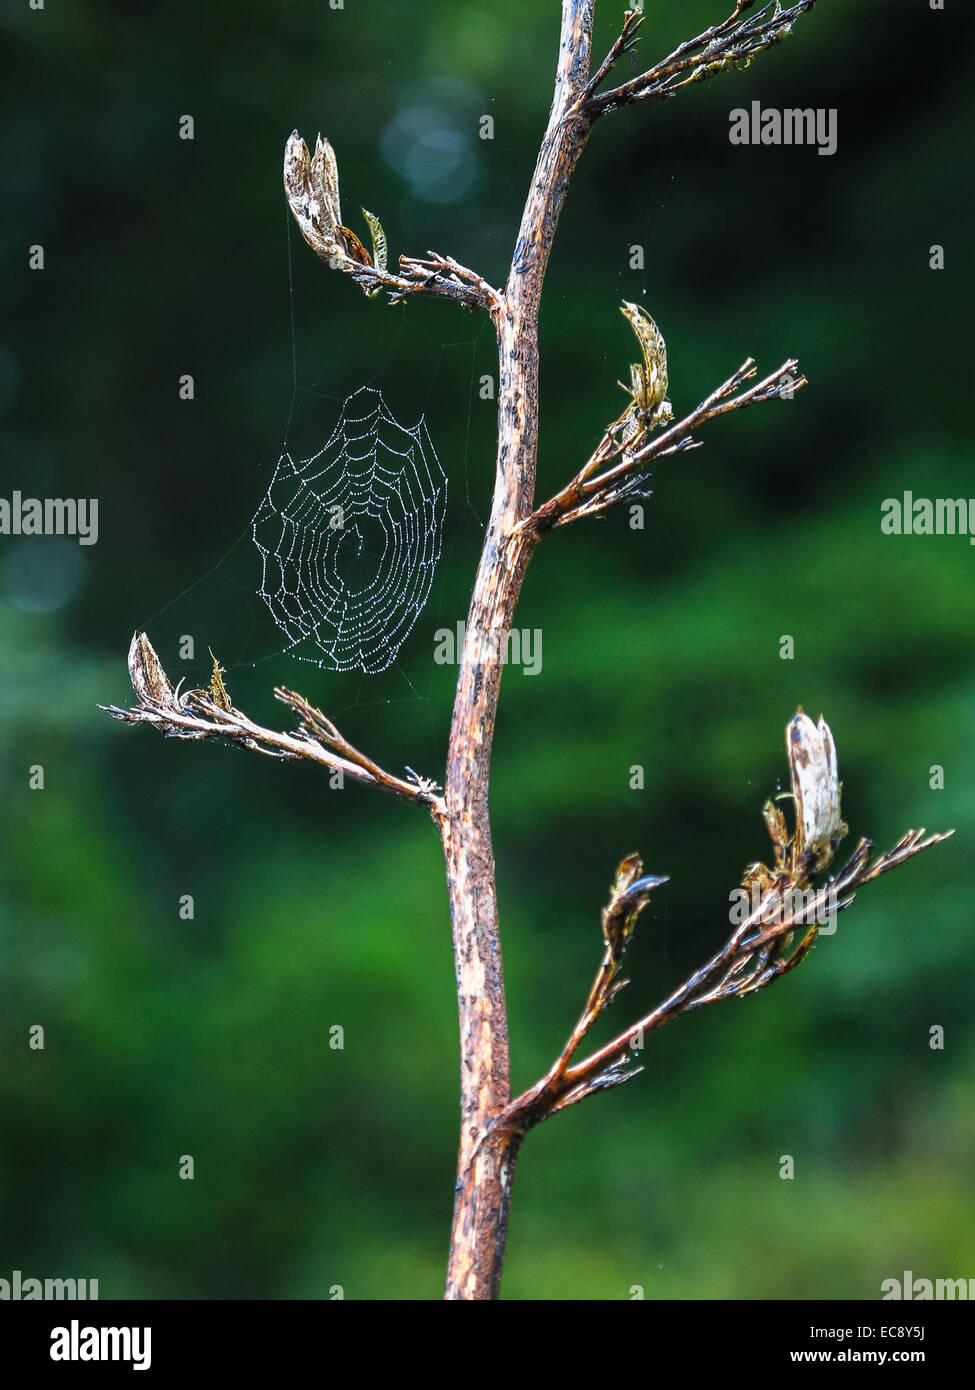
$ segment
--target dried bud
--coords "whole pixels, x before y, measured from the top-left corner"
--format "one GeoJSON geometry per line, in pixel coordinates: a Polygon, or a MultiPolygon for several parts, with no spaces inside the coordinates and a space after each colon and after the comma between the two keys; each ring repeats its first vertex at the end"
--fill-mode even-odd
{"type": "Polygon", "coordinates": [[[786,743],[790,764],[792,789],[796,810],[795,859],[809,871],[817,872],[827,866],[848,829],[841,816],[841,784],[838,779],[836,748],[832,732],[821,715],[817,726],[800,707],[786,729],[786,743]]]}
{"type": "Polygon", "coordinates": [[[128,657],[128,667],[133,688],[140,702],[161,705],[172,709],[176,709],[176,698],[174,690],[146,634],[135,632],[131,642],[128,657]]]}
{"type": "Polygon", "coordinates": [[[653,889],[668,880],[664,877],[642,874],[642,862],[639,856],[634,854],[626,857],[618,867],[608,903],[601,914],[604,939],[615,960],[619,961],[635,927],[637,918],[646,904],[653,889]]]}
{"type": "Polygon", "coordinates": [[[643,363],[631,365],[631,386],[623,388],[632,393],[636,407],[648,416],[651,423],[663,422],[652,418],[656,415],[672,417],[671,405],[666,399],[669,384],[666,346],[663,336],[651,316],[634,302],[624,301],[621,310],[634,332],[642,352],[643,363]]]}
{"type": "MultiPolygon", "coordinates": [[[[385,271],[387,262],[387,243],[381,224],[373,214],[363,209],[363,214],[371,234],[373,249],[371,256],[357,235],[342,223],[337,162],[331,143],[319,134],[312,157],[304,141],[295,130],[287,141],[284,160],[284,185],[290,208],[305,241],[330,267],[352,274],[360,266],[385,271]]],[[[380,292],[380,286],[373,276],[359,278],[360,286],[370,298],[380,292]]]]}
{"type": "Polygon", "coordinates": [[[319,133],[316,139],[316,148],[311,163],[311,184],[312,192],[319,202],[324,220],[333,230],[342,224],[337,163],[333,148],[319,133]]]}
{"type": "Polygon", "coordinates": [[[313,161],[303,140],[295,130],[287,141],[284,160],[284,186],[291,211],[305,241],[323,260],[340,263],[341,269],[351,269],[352,265],[340,228],[341,224],[337,167],[334,152],[328,142],[319,135],[313,161]]]}

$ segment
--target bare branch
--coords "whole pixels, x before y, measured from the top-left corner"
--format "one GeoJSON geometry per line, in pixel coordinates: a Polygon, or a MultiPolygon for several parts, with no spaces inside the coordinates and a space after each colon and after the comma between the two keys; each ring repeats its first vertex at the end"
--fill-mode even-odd
{"type": "Polygon", "coordinates": [[[852,857],[833,883],[822,888],[811,901],[782,912],[782,897],[773,891],[763,899],[760,905],[709,963],[689,978],[669,998],[568,1073],[569,1080],[580,1081],[621,1060],[628,1051],[634,1034],[652,1032],[691,1009],[723,998],[744,996],[767,984],[800,962],[810,949],[821,926],[851,905],[850,892],[952,835],[953,831],[926,836],[924,829],[908,831],[891,851],[870,862],[871,842],[862,839],[852,857]],[[724,990],[719,981],[726,979],[729,968],[747,966],[769,942],[783,941],[796,928],[811,925],[812,929],[800,943],[793,956],[724,990]]]}
{"type": "Polygon", "coordinates": [[[781,40],[816,0],[765,3],[747,19],[757,0],[737,0],[732,14],[629,81],[601,90],[621,58],[635,49],[643,13],[628,8],[619,37],[590,77],[593,0],[564,0],[553,101],[503,293],[451,258],[431,251],[423,259],[400,255],[397,271],[387,269],[386,235],[376,215],[361,209],[373,244],[371,253],[341,219],[337,157],[320,135],[312,157],[296,130],[286,144],[284,181],[290,209],[307,244],[332,268],[350,276],[369,298],[385,292],[393,305],[412,295],[438,296],[491,315],[499,339],[499,424],[496,484],[462,649],[448,753],[446,793],[407,767],[410,781],[394,777],[349,743],[326,715],[288,688],[274,691],[300,722],[290,734],[262,728],[233,706],[216,659],[209,690],[174,690],[145,634],[134,635],[128,664],[138,704],[129,709],[103,705],[116,719],[154,725],[170,738],[223,738],[272,757],[308,759],[428,808],[442,833],[451,910],[461,1038],[461,1137],[447,1298],[493,1298],[500,1278],[512,1178],[521,1140],[530,1127],[592,1094],[623,1084],[638,1074],[635,1039],[696,1008],[763,989],[806,959],[824,923],[851,905],[856,889],[949,836],[909,830],[888,853],[872,859],[871,842],[862,839],[841,872],[817,890],[809,882],[826,868],[844,833],[832,735],[799,712],[790,725],[796,825],[791,839],[776,804],[766,803],[765,816],[775,851],[773,868],[754,863],[744,872],[751,908],[718,952],[657,1007],[580,1062],[573,1062],[585,1038],[626,984],[619,971],[640,913],[664,878],[645,874],[636,854],[622,860],[602,917],[603,955],[580,1016],[549,1073],[515,1100],[510,1099],[507,1023],[499,937],[494,857],[488,816],[490,767],[501,667],[482,658],[490,635],[508,630],[535,541],[542,533],[640,494],[652,461],[699,446],[692,432],[717,416],[784,396],[805,384],[791,359],[759,382],[751,357],[680,422],[671,423],[665,343],[653,320],[635,304],[622,306],[638,337],[643,361],[632,366],[628,406],[607,429],[581,471],[547,503],[534,508],[538,402],[538,309],[546,266],[568,184],[596,116],[652,96],[666,99],[683,86],[750,63],[755,55],[781,40]]]}
{"type": "Polygon", "coordinates": [[[621,32],[585,89],[584,100],[588,100],[606,78],[617,62],[624,54],[635,51],[638,40],[638,31],[646,18],[641,11],[626,9],[624,16],[624,20],[621,32]]]}
{"type": "Polygon", "coordinates": [[[646,471],[651,461],[700,446],[692,436],[693,430],[716,417],[790,394],[807,384],[805,376],[795,376],[798,361],[789,358],[778,369],[742,392],[737,389],[756,375],[754,360],[750,357],[688,415],[636,447],[626,437],[625,428],[630,413],[628,408],[605,432],[590,458],[568,485],[539,507],[522,524],[523,528],[541,534],[582,517],[597,514],[634,495],[643,495],[646,471]]]}
{"type": "MultiPolygon", "coordinates": [[[[629,981],[618,977],[625,950],[635,928],[637,919],[648,901],[653,889],[668,881],[665,877],[642,874],[642,860],[635,854],[624,859],[618,867],[609,902],[602,912],[604,954],[581,1015],[556,1061],[545,1077],[503,1112],[504,1123],[523,1123],[530,1117],[533,1124],[582,1098],[578,1087],[564,1084],[573,1057],[591,1028],[629,981]]],[[[628,1057],[623,1057],[619,1064],[610,1064],[598,1077],[586,1078],[583,1083],[585,1093],[622,1084],[640,1071],[630,1066],[628,1057]]]]}
{"type": "Polygon", "coordinates": [[[478,275],[449,258],[430,251],[426,260],[400,256],[400,275],[386,270],[386,237],[376,216],[362,209],[373,240],[372,255],[342,221],[337,161],[330,143],[319,134],[313,157],[296,129],[287,141],[284,159],[284,185],[291,211],[305,241],[329,267],[350,275],[369,297],[388,291],[391,303],[399,303],[409,295],[433,295],[453,300],[472,310],[484,309],[494,317],[504,307],[502,295],[478,275]]]}
{"type": "Polygon", "coordinates": [[[582,1015],[550,1072],[501,1111],[496,1123],[522,1132],[593,1093],[626,1082],[640,1070],[632,1065],[634,1051],[647,1035],[685,1013],[726,998],[742,998],[765,987],[798,966],[810,952],[822,927],[852,904],[856,890],[954,833],[927,835],[924,829],[907,831],[888,853],[872,858],[872,843],[862,838],[844,868],[816,890],[810,888],[808,873],[827,868],[836,844],[846,830],[839,813],[839,786],[832,735],[823,719],[816,727],[800,709],[786,730],[797,824],[790,840],[775,804],[767,802],[764,813],[776,853],[774,870],[757,863],[748,867],[743,883],[755,904],[718,952],[659,1005],[577,1065],[571,1061],[584,1035],[626,982],[615,980],[623,951],[652,889],[667,880],[643,875],[640,858],[631,855],[620,865],[603,922],[606,951],[582,1015]],[[796,945],[793,936],[799,928],[805,929],[796,945]],[[833,831],[828,841],[820,832],[833,831]]]}
{"type": "Polygon", "coordinates": [[[505,310],[494,319],[498,340],[498,431],[495,485],[466,623],[448,746],[443,834],[455,962],[461,1049],[461,1132],[446,1295],[449,1300],[491,1298],[497,1295],[519,1135],[492,1128],[493,1120],[510,1099],[509,1045],[489,796],[492,750],[503,662],[482,660],[486,644],[509,629],[535,539],[515,530],[533,508],[538,430],[538,311],[546,268],[569,182],[588,135],[588,122],[578,117],[578,104],[589,78],[593,0],[562,0],[558,55],[551,108],[528,191],[505,286],[505,310]]]}
{"type": "Polygon", "coordinates": [[[390,304],[400,303],[409,295],[432,295],[453,300],[469,310],[484,310],[494,318],[504,310],[504,295],[476,273],[462,266],[452,258],[429,250],[425,259],[400,256],[399,261],[401,273],[397,275],[370,265],[357,264],[350,273],[367,294],[376,294],[380,288],[388,292],[390,304]]]}
{"type": "Polygon", "coordinates": [[[436,821],[444,814],[443,800],[434,782],[412,773],[412,781],[392,776],[349,743],[330,720],[301,696],[281,687],[275,690],[276,697],[299,715],[300,727],[290,734],[261,727],[232,705],[222,680],[223,671],[214,660],[214,675],[209,691],[199,689],[182,693],[173,687],[145,633],[133,635],[128,658],[129,672],[139,704],[131,708],[98,706],[126,723],[144,723],[158,728],[165,736],[193,740],[220,738],[266,755],[283,759],[308,759],[360,782],[427,807],[436,821]]]}
{"type": "MultiPolygon", "coordinates": [[[[756,55],[786,38],[799,17],[813,8],[817,0],[801,0],[784,10],[778,0],[771,0],[750,18],[742,18],[753,6],[756,0],[737,0],[733,13],[724,20],[683,43],[664,59],[637,76],[609,91],[586,95],[585,108],[593,118],[615,108],[651,97],[667,98],[684,85],[710,78],[727,69],[747,67],[756,55]]],[[[600,80],[617,59],[616,46],[622,44],[621,53],[633,47],[635,27],[632,22],[632,12],[627,11],[622,32],[600,71],[600,80]]]]}

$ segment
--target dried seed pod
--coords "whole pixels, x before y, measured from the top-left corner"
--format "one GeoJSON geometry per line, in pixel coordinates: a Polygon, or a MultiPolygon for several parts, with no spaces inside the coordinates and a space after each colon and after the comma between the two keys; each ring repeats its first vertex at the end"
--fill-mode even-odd
{"type": "Polygon", "coordinates": [[[333,148],[319,133],[316,140],[315,152],[311,162],[311,188],[318,197],[323,210],[323,215],[335,230],[342,224],[337,163],[333,148]]]}
{"type": "Polygon", "coordinates": [[[135,632],[131,642],[128,657],[128,667],[132,686],[141,704],[147,702],[176,709],[176,697],[175,692],[146,634],[135,632]]]}
{"type": "MultiPolygon", "coordinates": [[[[292,213],[305,240],[319,256],[335,268],[350,274],[359,266],[385,271],[387,263],[387,242],[381,223],[370,211],[362,210],[371,235],[373,250],[371,256],[357,235],[342,223],[337,161],[334,150],[328,140],[318,134],[313,157],[295,130],[286,144],[284,167],[284,185],[292,213]]],[[[372,277],[362,277],[358,282],[368,297],[379,294],[382,286],[372,277]]]]}
{"type": "Polygon", "coordinates": [[[786,730],[786,743],[790,764],[792,793],[796,809],[796,830],[794,842],[795,865],[811,872],[818,872],[827,866],[848,829],[841,816],[841,784],[838,779],[836,748],[832,733],[822,716],[816,725],[800,706],[786,730]]]}
{"type": "Polygon", "coordinates": [[[602,911],[602,924],[604,940],[614,959],[618,963],[635,927],[637,919],[645,906],[653,889],[668,881],[665,877],[643,874],[641,858],[633,854],[626,857],[618,867],[607,906],[602,911]]]}
{"type": "Polygon", "coordinates": [[[652,423],[660,423],[664,415],[669,419],[673,413],[666,398],[669,383],[666,346],[663,336],[651,316],[635,303],[624,301],[621,311],[636,335],[643,357],[643,363],[631,365],[631,386],[623,388],[632,394],[637,408],[649,417],[658,416],[652,423]]]}
{"type": "Polygon", "coordinates": [[[351,270],[352,264],[341,233],[337,167],[331,146],[319,135],[313,161],[303,139],[294,130],[286,145],[283,176],[285,189],[291,211],[305,241],[320,257],[344,270],[351,270]]]}

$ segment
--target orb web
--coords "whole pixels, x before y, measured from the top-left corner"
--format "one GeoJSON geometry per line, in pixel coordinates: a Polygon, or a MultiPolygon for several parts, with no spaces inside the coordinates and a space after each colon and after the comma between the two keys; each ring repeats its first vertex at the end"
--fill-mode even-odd
{"type": "Polygon", "coordinates": [[[347,399],[331,438],[320,451],[302,461],[283,453],[252,523],[253,540],[262,557],[261,595],[287,640],[286,652],[336,671],[380,672],[391,666],[428,599],[440,553],[447,484],[423,417],[410,429],[396,422],[377,389],[362,387],[347,399]]]}

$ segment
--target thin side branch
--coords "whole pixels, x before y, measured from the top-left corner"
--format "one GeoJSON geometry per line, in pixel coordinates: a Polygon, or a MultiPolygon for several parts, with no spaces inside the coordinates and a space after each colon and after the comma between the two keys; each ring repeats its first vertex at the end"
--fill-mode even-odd
{"type": "Polygon", "coordinates": [[[449,257],[428,250],[426,259],[399,256],[399,275],[386,269],[387,243],[380,221],[372,213],[362,210],[373,240],[372,254],[342,221],[337,160],[331,144],[319,134],[313,156],[296,129],[289,138],[285,149],[283,179],[290,210],[305,241],[329,267],[351,276],[369,298],[385,290],[391,303],[400,303],[409,295],[431,295],[451,299],[472,310],[485,310],[495,318],[503,309],[503,296],[484,280],[449,257]]]}
{"type": "Polygon", "coordinates": [[[611,506],[641,493],[647,469],[651,461],[700,446],[692,433],[696,428],[719,416],[788,395],[807,384],[805,376],[796,376],[797,359],[789,359],[773,372],[744,391],[738,389],[756,375],[754,359],[749,358],[689,414],[636,448],[627,441],[624,427],[630,412],[626,411],[608,427],[581,471],[558,493],[535,510],[522,526],[541,534],[580,518],[601,513],[611,506]]]}
{"type": "Polygon", "coordinates": [[[569,1080],[578,1085],[598,1074],[604,1066],[617,1063],[627,1055],[634,1034],[653,1031],[686,1012],[722,998],[741,997],[763,987],[798,964],[809,951],[821,926],[852,904],[853,891],[927,849],[949,838],[953,831],[929,835],[922,829],[907,831],[890,851],[871,861],[871,841],[863,839],[835,880],[821,889],[812,900],[781,911],[782,898],[774,890],[765,896],[756,912],[751,914],[710,962],[681,985],[667,1000],[636,1022],[633,1026],[569,1071],[569,1080]],[[811,927],[793,956],[750,974],[744,971],[750,962],[761,963],[763,947],[785,939],[796,927],[811,927]],[[744,975],[740,983],[731,976],[744,975]]]}
{"type": "Polygon", "coordinates": [[[402,302],[410,295],[432,295],[453,300],[471,311],[485,310],[494,319],[504,310],[504,296],[475,272],[464,267],[452,258],[430,250],[425,259],[399,256],[400,275],[365,264],[356,265],[351,273],[356,282],[369,294],[381,289],[388,292],[390,305],[402,302]]]}
{"type": "MultiPolygon", "coordinates": [[[[747,67],[756,55],[778,43],[789,35],[796,20],[815,6],[816,0],[800,0],[784,10],[778,0],[771,0],[750,18],[741,18],[754,7],[755,0],[737,0],[734,11],[724,20],[683,43],[668,56],[644,72],[611,90],[587,96],[586,106],[593,118],[615,108],[651,97],[668,98],[684,85],[711,78],[728,69],[747,67]]],[[[627,11],[622,32],[599,72],[601,81],[620,55],[634,46],[636,25],[632,11],[627,11]]]]}
{"type": "Polygon", "coordinates": [[[99,706],[112,716],[128,723],[144,723],[158,728],[165,736],[192,740],[220,738],[265,755],[283,759],[308,759],[357,781],[427,807],[436,821],[444,814],[443,800],[434,781],[412,774],[409,781],[390,774],[352,745],[328,718],[300,695],[283,688],[275,689],[275,696],[299,716],[299,728],[290,734],[261,727],[231,705],[216,659],[210,689],[182,692],[173,687],[145,633],[133,635],[128,658],[129,672],[139,703],[133,707],[99,706]]]}
{"type": "Polygon", "coordinates": [[[608,993],[593,1012],[593,998],[606,967],[603,962],[584,1014],[556,1063],[543,1079],[513,1101],[498,1118],[497,1124],[516,1129],[527,1129],[600,1090],[626,1082],[643,1069],[632,1065],[635,1048],[642,1045],[645,1036],[684,1014],[711,1003],[756,992],[799,965],[813,947],[821,927],[853,903],[853,891],[948,837],[954,832],[927,835],[923,828],[906,832],[890,851],[871,861],[871,843],[864,838],[837,877],[813,895],[793,895],[792,906],[780,887],[769,889],[758,906],[707,963],[683,982],[667,999],[575,1066],[567,1065],[580,1039],[623,985],[608,993]],[[791,953],[769,962],[779,946],[786,949],[793,931],[808,928],[791,953]]]}
{"type": "Polygon", "coordinates": [[[785,729],[796,825],[791,836],[776,802],[767,800],[762,812],[775,854],[773,869],[757,862],[747,867],[741,884],[750,909],[719,951],[660,1004],[583,1061],[571,1062],[582,1040],[626,982],[616,979],[625,949],[653,889],[666,880],[643,874],[641,860],[633,854],[620,864],[602,920],[605,952],[583,1012],[555,1063],[537,1084],[512,1101],[497,1118],[498,1125],[518,1134],[597,1091],[624,1083],[641,1070],[631,1064],[646,1035],[681,1015],[723,999],[747,997],[797,967],[807,956],[823,926],[853,903],[855,890],[950,836],[909,829],[889,852],[873,859],[871,842],[863,838],[841,871],[816,890],[810,886],[811,877],[826,870],[848,828],[842,820],[835,743],[825,719],[815,723],[800,708],[785,729]],[[804,930],[796,945],[794,933],[804,930]]]}
{"type": "MultiPolygon", "coordinates": [[[[543,1079],[506,1109],[502,1118],[507,1125],[526,1116],[545,1118],[573,1102],[567,1099],[572,1089],[566,1087],[565,1079],[573,1059],[586,1035],[629,981],[618,977],[625,950],[635,928],[637,919],[655,888],[668,881],[665,877],[643,874],[641,858],[631,854],[619,865],[608,905],[602,912],[604,953],[581,1015],[552,1067],[543,1079]]],[[[637,1075],[643,1069],[630,1067],[625,1057],[621,1066],[610,1065],[600,1075],[597,1088],[604,1089],[621,1084],[637,1075]]]]}
{"type": "Polygon", "coordinates": [[[624,21],[620,34],[587,85],[584,96],[584,100],[591,98],[622,56],[637,49],[638,31],[644,21],[645,16],[641,11],[628,9],[624,13],[624,21]]]}

